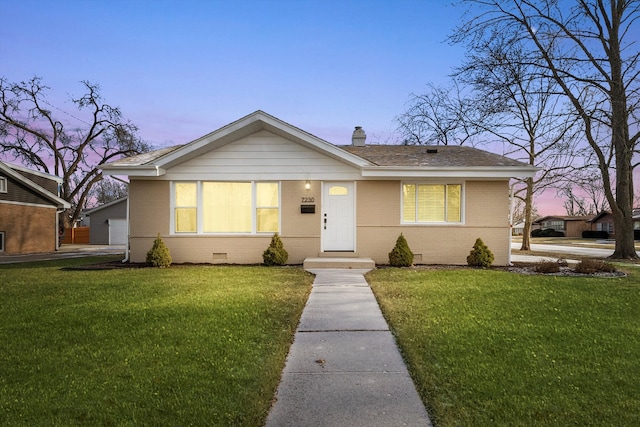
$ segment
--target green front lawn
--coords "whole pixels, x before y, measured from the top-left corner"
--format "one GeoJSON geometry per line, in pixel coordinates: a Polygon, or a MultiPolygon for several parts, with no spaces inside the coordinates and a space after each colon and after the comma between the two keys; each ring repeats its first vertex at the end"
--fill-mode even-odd
{"type": "Polygon", "coordinates": [[[371,272],[367,277],[395,334],[435,426],[563,426],[640,425],[640,268],[630,267],[629,277],[610,279],[528,276],[493,270],[440,270],[382,269],[371,272]]]}
{"type": "Polygon", "coordinates": [[[99,261],[95,259],[74,260],[0,266],[0,425],[180,425],[257,426],[264,422],[277,386],[288,350],[312,282],[312,276],[297,268],[175,266],[168,269],[127,269],[103,271],[67,271],[60,267],[99,261]]]}

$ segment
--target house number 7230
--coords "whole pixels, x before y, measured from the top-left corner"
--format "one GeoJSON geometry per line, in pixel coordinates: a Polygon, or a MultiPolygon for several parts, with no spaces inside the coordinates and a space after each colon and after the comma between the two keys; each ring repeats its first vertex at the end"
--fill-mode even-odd
{"type": "Polygon", "coordinates": [[[301,200],[302,203],[313,203],[315,202],[315,198],[313,197],[302,197],[301,200]]]}

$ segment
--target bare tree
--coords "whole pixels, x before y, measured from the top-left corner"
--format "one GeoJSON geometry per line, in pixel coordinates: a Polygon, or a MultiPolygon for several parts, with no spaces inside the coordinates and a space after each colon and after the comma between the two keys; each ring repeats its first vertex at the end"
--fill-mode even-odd
{"type": "Polygon", "coordinates": [[[575,116],[564,114],[554,80],[540,74],[535,58],[531,58],[519,42],[506,34],[496,34],[484,43],[477,43],[468,54],[465,63],[456,69],[456,77],[474,89],[475,96],[474,107],[485,113],[484,117],[491,117],[475,124],[494,140],[502,143],[505,154],[518,157],[525,162],[541,169],[535,178],[528,178],[515,187],[514,196],[524,202],[524,226],[521,250],[530,250],[530,235],[533,212],[534,194],[553,185],[571,163],[571,154],[576,144],[575,116]]]}
{"type": "Polygon", "coordinates": [[[91,195],[88,199],[89,201],[85,207],[86,208],[99,206],[128,196],[128,189],[126,184],[121,182],[116,181],[110,177],[104,177],[102,180],[95,184],[91,191],[91,195]]]}
{"type": "Polygon", "coordinates": [[[428,84],[426,93],[418,95],[412,94],[408,103],[407,111],[397,118],[398,130],[402,136],[402,142],[406,145],[474,145],[478,142],[474,139],[482,132],[475,124],[480,120],[473,116],[479,111],[473,107],[471,100],[462,96],[460,89],[454,80],[449,88],[437,87],[432,84],[428,84]]]}
{"type": "Polygon", "coordinates": [[[11,83],[0,77],[0,147],[3,154],[41,171],[63,177],[60,197],[72,204],[69,214],[64,216],[65,225],[69,226],[77,220],[95,184],[103,178],[98,166],[106,162],[147,151],[151,148],[139,139],[136,126],[123,118],[120,109],[104,103],[98,85],[85,81],[81,82],[87,92],[80,97],[70,99],[78,110],[73,113],[80,117],[72,116],[53,106],[45,99],[48,89],[39,77],[34,77],[27,82],[11,83]],[[64,114],[83,123],[83,127],[66,128],[64,123],[69,117],[60,117],[64,114]]]}
{"type": "Polygon", "coordinates": [[[474,17],[465,22],[452,37],[452,41],[468,43],[473,49],[498,35],[508,34],[529,49],[543,76],[552,78],[582,124],[583,132],[582,136],[596,156],[605,194],[613,214],[616,231],[615,251],[611,257],[621,259],[638,259],[634,246],[632,210],[634,193],[633,182],[634,154],[638,152],[639,128],[640,86],[638,82],[640,53],[635,37],[640,16],[640,3],[636,0],[578,0],[571,4],[554,0],[464,0],[475,9],[474,17]]]}

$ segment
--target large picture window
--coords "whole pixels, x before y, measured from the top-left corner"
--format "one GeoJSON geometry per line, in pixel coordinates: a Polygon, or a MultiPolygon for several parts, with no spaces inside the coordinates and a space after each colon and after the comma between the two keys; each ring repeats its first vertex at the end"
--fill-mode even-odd
{"type": "Polygon", "coordinates": [[[274,182],[177,182],[173,184],[174,216],[174,232],[179,233],[273,233],[279,231],[279,184],[274,182]]]}
{"type": "Polygon", "coordinates": [[[402,223],[458,223],[462,222],[462,184],[431,184],[405,183],[402,187],[402,223]]]}

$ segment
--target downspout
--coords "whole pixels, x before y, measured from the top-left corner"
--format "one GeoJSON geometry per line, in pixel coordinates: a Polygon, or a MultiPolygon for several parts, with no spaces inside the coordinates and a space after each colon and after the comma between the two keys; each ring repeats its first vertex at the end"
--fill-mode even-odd
{"type": "Polygon", "coordinates": [[[127,232],[127,236],[125,250],[125,258],[120,262],[124,263],[129,262],[130,252],[130,215],[129,192],[129,182],[123,180],[112,175],[111,178],[120,182],[124,183],[127,187],[126,215],[127,232]]]}
{"type": "Polygon", "coordinates": [[[511,247],[513,231],[513,217],[514,201],[513,203],[514,197],[514,186],[512,185],[510,186],[509,205],[509,226],[508,235],[509,233],[508,240],[508,261],[507,265],[512,266],[511,257],[511,247]]]}

